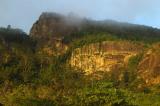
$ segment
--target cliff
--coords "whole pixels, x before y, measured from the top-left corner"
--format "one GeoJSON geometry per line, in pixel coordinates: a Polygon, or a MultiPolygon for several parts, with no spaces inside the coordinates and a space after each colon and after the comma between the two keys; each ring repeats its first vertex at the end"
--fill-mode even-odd
{"type": "Polygon", "coordinates": [[[30,36],[34,38],[38,38],[47,39],[47,40],[51,38],[62,39],[67,40],[64,38],[69,37],[69,39],[78,39],[82,37],[82,35],[89,34],[102,33],[109,33],[121,39],[137,40],[151,42],[160,40],[160,31],[159,29],[141,25],[132,24],[128,23],[124,23],[111,20],[106,20],[98,21],[80,17],[73,13],[71,13],[67,15],[63,15],[56,13],[49,12],[45,12],[41,14],[39,18],[33,25],[30,31],[30,36]]]}
{"type": "Polygon", "coordinates": [[[72,15],[65,16],[54,13],[43,13],[38,20],[32,27],[30,36],[19,29],[14,29],[10,27],[6,28],[0,28],[0,105],[13,106],[70,106],[68,105],[77,106],[100,106],[106,105],[115,106],[159,106],[160,102],[160,34],[160,30],[144,26],[105,21],[84,20],[72,15]]]}
{"type": "Polygon", "coordinates": [[[157,84],[160,83],[159,76],[160,55],[159,48],[158,44],[153,46],[148,43],[159,42],[160,36],[159,37],[160,30],[154,28],[143,26],[125,23],[121,23],[113,21],[98,21],[83,19],[73,15],[73,14],[66,16],[54,13],[48,13],[44,12],[39,18],[36,22],[31,29],[30,34],[31,37],[37,40],[38,49],[36,47],[38,54],[44,54],[47,56],[61,56],[66,54],[69,49],[73,46],[75,46],[74,43],[82,40],[81,45],[83,45],[71,51],[70,50],[71,56],[67,61],[73,68],[82,70],[87,75],[89,75],[100,72],[110,73],[111,72],[118,73],[119,79],[122,79],[124,71],[131,72],[129,73],[135,72],[138,78],[142,78],[147,85],[157,84]],[[134,60],[130,63],[131,59],[142,54],[141,59],[134,60]],[[150,45],[152,47],[145,47],[146,45],[150,45]]]}
{"type": "Polygon", "coordinates": [[[65,36],[70,35],[72,33],[77,31],[78,30],[78,26],[80,22],[82,19],[79,18],[71,14],[67,16],[62,15],[55,13],[43,12],[45,13],[42,13],[38,20],[34,23],[30,31],[30,35],[33,37],[40,38],[54,38],[61,39],[65,36]]]}
{"type": "Polygon", "coordinates": [[[126,41],[105,41],[101,43],[96,43],[84,46],[81,48],[77,48],[77,49],[73,51],[71,58],[71,66],[76,67],[83,69],[86,73],[86,74],[90,74],[96,71],[107,71],[105,72],[112,71],[113,69],[117,69],[121,67],[124,67],[127,62],[128,61],[130,57],[134,56],[141,52],[142,52],[143,48],[143,44],[137,44],[126,41]]]}
{"type": "MultiPolygon", "coordinates": [[[[132,42],[126,41],[106,41],[99,43],[95,43],[83,46],[83,47],[75,49],[72,53],[70,61],[71,66],[77,69],[79,69],[83,71],[86,75],[96,75],[98,79],[103,77],[104,74],[96,74],[99,73],[106,73],[110,74],[111,73],[117,76],[117,80],[122,80],[124,76],[124,73],[127,72],[131,74],[129,77],[135,74],[135,78],[139,79],[143,82],[145,86],[149,86],[153,85],[158,84],[160,83],[160,49],[159,51],[160,46],[159,44],[155,44],[150,47],[151,48],[146,48],[144,44],[139,42],[139,43],[132,42]],[[138,59],[134,59],[136,57],[140,58],[138,59]],[[133,57],[134,60],[131,60],[133,57]]],[[[132,79],[135,80],[137,79],[132,79]]]]}
{"type": "Polygon", "coordinates": [[[151,49],[148,50],[144,55],[142,60],[139,64],[138,72],[140,76],[144,79],[145,79],[145,83],[148,85],[159,84],[160,82],[160,44],[154,44],[151,49]]]}

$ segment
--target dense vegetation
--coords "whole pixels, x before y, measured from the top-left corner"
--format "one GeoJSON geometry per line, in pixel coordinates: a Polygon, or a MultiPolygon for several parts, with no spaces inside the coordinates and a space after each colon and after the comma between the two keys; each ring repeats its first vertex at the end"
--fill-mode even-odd
{"type": "Polygon", "coordinates": [[[74,41],[72,40],[82,38],[87,36],[85,35],[101,35],[108,34],[112,35],[112,37],[120,39],[130,40],[135,41],[142,41],[148,43],[158,42],[160,39],[160,31],[159,29],[146,26],[133,24],[125,23],[118,22],[109,20],[103,21],[94,21],[86,19],[82,24],[82,26],[78,26],[82,29],[78,31],[71,34],[72,35],[66,36],[64,38],[64,42],[68,43],[74,41]]]}
{"type": "MultiPolygon", "coordinates": [[[[70,52],[74,49],[90,43],[94,43],[109,40],[121,40],[126,39],[133,40],[133,39],[127,36],[121,36],[125,33],[129,33],[132,28],[127,32],[123,32],[119,37],[114,29],[115,34],[102,31],[104,33],[97,33],[96,31],[91,33],[88,30],[88,34],[85,33],[81,34],[82,32],[77,35],[81,37],[74,38],[75,34],[74,34],[63,39],[65,42],[69,42],[71,47],[67,53],[60,56],[47,56],[42,54],[38,54],[36,50],[37,42],[31,38],[21,30],[4,28],[0,28],[0,102],[2,105],[13,106],[160,106],[160,86],[156,85],[151,87],[141,89],[137,89],[137,83],[143,83],[135,78],[137,73],[134,73],[137,67],[138,63],[141,59],[143,54],[141,54],[130,59],[128,65],[127,69],[122,69],[122,72],[124,72],[123,80],[117,83],[112,72],[111,75],[104,74],[104,78],[100,80],[84,75],[83,71],[71,68],[69,64],[66,63],[67,58],[69,58],[70,52]]],[[[157,38],[160,39],[160,35],[156,38],[152,37],[153,39],[148,38],[149,34],[148,36],[144,37],[137,36],[138,38],[134,39],[140,39],[145,42],[156,41],[157,38]]],[[[157,32],[160,30],[152,30],[157,32]]]]}

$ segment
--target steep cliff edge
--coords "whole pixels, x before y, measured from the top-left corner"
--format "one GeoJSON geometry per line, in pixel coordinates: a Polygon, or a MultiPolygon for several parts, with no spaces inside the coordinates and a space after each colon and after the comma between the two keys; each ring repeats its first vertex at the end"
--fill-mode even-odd
{"type": "Polygon", "coordinates": [[[76,45],[73,44],[78,42],[80,46],[77,47],[70,51],[71,56],[67,62],[73,67],[84,71],[86,75],[90,75],[99,72],[111,72],[118,73],[121,80],[124,75],[120,75],[124,73],[124,72],[131,73],[135,72],[138,77],[142,78],[147,85],[157,84],[160,83],[159,73],[160,67],[159,68],[160,53],[158,44],[152,46],[153,42],[159,42],[160,36],[160,30],[153,28],[144,26],[125,23],[121,23],[112,21],[96,21],[92,20],[84,19],[71,15],[66,16],[54,13],[48,13],[44,12],[39,18],[36,22],[31,29],[30,34],[31,37],[36,39],[38,43],[37,53],[41,54],[45,54],[45,56],[59,56],[66,55],[67,51],[76,45]],[[144,47],[147,45],[152,47],[144,47]],[[138,56],[142,56],[139,58],[138,56]]]}
{"type": "Polygon", "coordinates": [[[128,23],[124,23],[111,20],[106,20],[98,21],[84,18],[80,17],[73,13],[71,13],[67,15],[63,15],[56,13],[49,12],[45,12],[41,14],[39,18],[33,25],[30,31],[30,36],[34,37],[35,38],[40,38],[47,39],[51,38],[62,39],[67,36],[68,37],[71,39],[76,38],[80,38],[84,35],[88,34],[88,33],[92,34],[105,32],[103,33],[109,33],[121,39],[125,39],[136,40],[151,42],[160,40],[160,31],[159,29],[141,25],[132,24],[128,23]]]}
{"type": "Polygon", "coordinates": [[[66,16],[50,13],[43,13],[38,21],[33,26],[30,36],[25,33],[21,30],[14,29],[10,27],[6,28],[0,28],[0,105],[13,106],[65,106],[73,105],[74,106],[86,106],[84,105],[93,106],[101,106],[105,105],[116,106],[159,106],[160,102],[160,30],[155,29],[148,27],[140,27],[121,24],[113,23],[107,24],[108,22],[103,21],[99,22],[91,21],[81,26],[79,22],[69,19],[67,22],[66,16]],[[73,31],[69,29],[75,28],[73,31]]]}
{"type": "Polygon", "coordinates": [[[149,86],[153,85],[158,84],[160,83],[160,49],[159,51],[160,46],[159,44],[155,44],[152,46],[148,48],[149,47],[146,48],[144,44],[139,42],[139,43],[132,42],[128,41],[104,41],[100,43],[95,43],[87,45],[85,45],[80,48],[75,49],[72,53],[70,61],[71,66],[81,70],[83,70],[86,75],[98,75],[97,79],[102,78],[102,76],[97,74],[98,73],[114,73],[116,76],[116,72],[118,74],[117,76],[118,80],[122,80],[125,75],[124,75],[126,72],[129,73],[127,77],[131,77],[135,76],[133,80],[139,79],[143,82],[145,86],[149,86]]]}
{"type": "Polygon", "coordinates": [[[91,44],[89,45],[84,46],[81,48],[77,48],[77,49],[73,51],[71,58],[71,66],[80,68],[84,70],[85,70],[86,74],[90,74],[97,71],[106,71],[106,72],[114,70],[112,69],[117,69],[121,67],[124,67],[127,62],[128,61],[130,57],[134,56],[143,51],[143,44],[136,44],[131,42],[125,41],[103,41],[105,42],[91,44]]]}
{"type": "Polygon", "coordinates": [[[138,68],[139,74],[144,80],[145,78],[145,83],[148,85],[159,84],[160,82],[160,44],[154,44],[151,49],[148,50],[144,55],[142,60],[139,64],[138,68]]]}
{"type": "Polygon", "coordinates": [[[34,23],[30,31],[30,35],[33,37],[38,38],[44,38],[42,39],[51,38],[62,39],[63,37],[71,34],[72,33],[77,31],[80,24],[79,23],[83,20],[77,17],[73,14],[69,14],[68,16],[61,15],[61,14],[45,12],[43,13],[42,13],[38,20],[34,23]]]}

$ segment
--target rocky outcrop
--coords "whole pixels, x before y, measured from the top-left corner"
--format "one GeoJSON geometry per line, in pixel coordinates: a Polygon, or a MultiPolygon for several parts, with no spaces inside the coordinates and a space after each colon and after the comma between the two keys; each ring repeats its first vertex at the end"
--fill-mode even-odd
{"type": "Polygon", "coordinates": [[[154,45],[153,46],[153,47],[147,51],[147,52],[144,56],[142,60],[139,64],[139,69],[138,67],[139,75],[146,81],[144,82],[148,85],[159,84],[160,82],[160,44],[156,44],[154,45]]]}
{"type": "Polygon", "coordinates": [[[117,80],[121,80],[122,76],[122,72],[118,71],[121,69],[126,69],[127,71],[128,63],[131,57],[138,55],[142,53],[143,53],[143,55],[142,60],[140,60],[137,67],[136,66],[134,71],[137,73],[138,77],[137,78],[143,79],[144,83],[145,81],[145,86],[149,86],[153,85],[158,84],[160,83],[160,44],[153,45],[153,47],[146,49],[142,43],[135,43],[127,41],[105,41],[100,43],[95,43],[83,46],[83,47],[75,49],[72,53],[72,55],[70,61],[71,66],[84,71],[86,75],[93,75],[94,73],[103,72],[108,73],[112,72],[119,74],[117,78],[121,78],[117,80]]]}
{"type": "Polygon", "coordinates": [[[160,30],[155,28],[149,27],[146,26],[133,24],[118,22],[112,20],[108,20],[98,21],[80,17],[77,15],[73,13],[71,13],[67,15],[63,15],[56,13],[49,12],[45,12],[43,13],[42,13],[38,20],[34,23],[30,31],[30,35],[33,37],[41,38],[54,37],[63,37],[69,35],[74,32],[80,31],[85,32],[99,32],[97,33],[105,32],[113,34],[116,34],[117,36],[121,36],[123,37],[141,39],[151,41],[155,41],[160,40],[160,30]]]}
{"type": "Polygon", "coordinates": [[[72,33],[77,30],[76,24],[71,24],[71,22],[73,23],[69,17],[70,17],[74,18],[71,16],[65,16],[58,14],[54,13],[50,13],[46,12],[44,13],[42,13],[42,14],[36,22],[32,27],[30,32],[30,36],[33,38],[37,39],[38,45],[38,53],[43,54],[45,54],[51,56],[56,55],[60,55],[65,53],[68,47],[67,45],[62,43],[62,41],[63,37],[68,35],[72,33]]]}
{"type": "Polygon", "coordinates": [[[81,19],[71,14],[67,15],[69,16],[64,16],[56,13],[52,13],[44,12],[34,24],[31,29],[30,34],[32,37],[41,38],[58,38],[60,39],[64,37],[65,36],[69,35],[74,32],[78,30],[79,22],[80,24],[81,19]]]}
{"type": "MultiPolygon", "coordinates": [[[[123,68],[127,70],[128,63],[130,58],[139,54],[143,52],[143,58],[135,68],[135,70],[138,74],[145,82],[148,85],[156,84],[160,83],[160,44],[157,44],[152,47],[152,49],[148,48],[144,53],[145,46],[144,48],[144,43],[133,42],[125,40],[117,40],[115,41],[105,41],[97,43],[88,44],[74,50],[72,52],[69,62],[72,67],[83,70],[87,74],[85,75],[90,75],[97,72],[112,72],[116,70],[123,68]]],[[[100,22],[96,21],[87,21],[86,19],[82,19],[71,14],[67,16],[62,15],[54,13],[43,13],[36,22],[31,29],[30,34],[32,38],[36,38],[38,42],[38,54],[45,54],[48,56],[56,56],[60,55],[65,54],[69,47],[72,42],[66,44],[61,40],[64,40],[67,35],[72,35],[72,33],[81,31],[84,32],[94,32],[98,33],[105,32],[120,35],[123,39],[122,35],[126,36],[124,38],[128,38],[136,36],[136,39],[142,36],[142,38],[147,39],[152,41],[154,39],[150,39],[150,37],[156,39],[157,42],[156,36],[159,39],[159,31],[155,29],[155,32],[151,31],[147,32],[147,30],[144,31],[144,26],[138,26],[127,24],[117,23],[111,23],[103,21],[100,22]],[[137,33],[142,35],[141,36],[137,36],[137,33]],[[149,35],[157,35],[154,37],[149,35]],[[131,29],[134,28],[134,30],[131,29]]],[[[82,35],[74,35],[75,39],[74,40],[80,39],[82,35]]],[[[145,27],[151,29],[153,28],[145,27]]],[[[117,72],[115,73],[122,74],[117,72]]],[[[69,39],[73,37],[71,36],[69,39]]]]}
{"type": "Polygon", "coordinates": [[[143,49],[143,44],[137,44],[126,41],[105,41],[101,43],[96,43],[84,46],[81,48],[77,48],[77,49],[73,51],[70,62],[72,67],[76,67],[81,69],[85,71],[86,74],[90,74],[94,72],[101,71],[103,71],[108,72],[114,70],[112,69],[117,69],[121,67],[124,67],[127,62],[128,61],[130,57],[134,56],[141,52],[143,49]]]}

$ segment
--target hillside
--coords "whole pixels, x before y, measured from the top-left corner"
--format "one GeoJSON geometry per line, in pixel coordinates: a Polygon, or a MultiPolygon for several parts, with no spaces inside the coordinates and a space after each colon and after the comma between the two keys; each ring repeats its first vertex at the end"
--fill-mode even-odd
{"type": "Polygon", "coordinates": [[[19,29],[9,28],[0,28],[0,101],[0,105],[13,106],[107,106],[160,106],[160,89],[159,91],[160,83],[160,29],[158,29],[146,26],[132,24],[113,21],[112,20],[96,21],[79,17],[73,14],[66,16],[55,13],[46,13],[45,11],[33,25],[29,35],[19,29]]]}
{"type": "Polygon", "coordinates": [[[55,38],[64,39],[64,41],[70,40],[83,37],[83,35],[86,36],[86,34],[91,34],[108,33],[113,35],[117,37],[122,39],[146,41],[149,42],[159,41],[160,39],[160,30],[158,29],[146,26],[133,24],[125,23],[118,22],[110,20],[98,21],[96,21],[84,18],[79,17],[73,14],[69,14],[68,16],[64,16],[56,13],[52,13],[44,12],[36,22],[31,29],[30,34],[32,37],[36,37],[41,38],[41,37],[48,38],[48,37],[55,38]]]}

